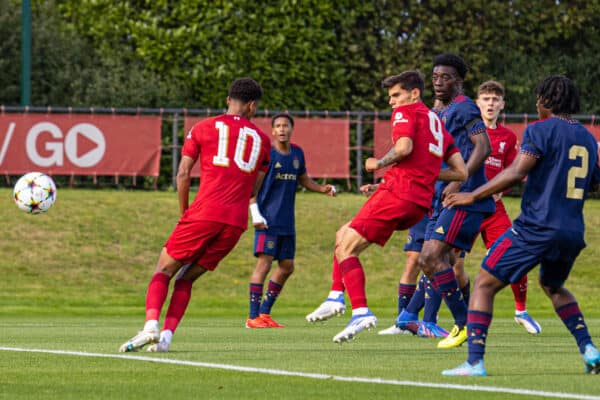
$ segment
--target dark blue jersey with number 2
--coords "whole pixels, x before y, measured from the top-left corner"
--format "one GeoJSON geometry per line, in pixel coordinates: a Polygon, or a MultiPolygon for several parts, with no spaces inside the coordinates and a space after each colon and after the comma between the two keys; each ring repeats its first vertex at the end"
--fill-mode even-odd
{"type": "Polygon", "coordinates": [[[583,234],[584,229],[583,210],[584,201],[591,186],[600,180],[600,170],[598,166],[598,145],[591,133],[579,122],[556,117],[553,117],[531,123],[525,130],[520,152],[537,158],[537,162],[528,175],[521,205],[521,215],[513,222],[519,233],[528,231],[535,226],[539,236],[539,229],[548,230],[559,230],[583,234]]]}

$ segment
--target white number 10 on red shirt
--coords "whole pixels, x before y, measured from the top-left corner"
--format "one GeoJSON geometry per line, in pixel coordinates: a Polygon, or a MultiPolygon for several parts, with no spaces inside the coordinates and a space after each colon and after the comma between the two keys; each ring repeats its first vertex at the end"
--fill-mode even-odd
{"type": "MultiPolygon", "coordinates": [[[[239,169],[245,172],[252,172],[256,167],[261,146],[261,139],[259,134],[252,128],[244,126],[240,128],[235,149],[234,160],[239,169]],[[249,138],[251,138],[252,144],[250,151],[248,160],[244,160],[244,156],[249,138]]],[[[217,155],[213,156],[213,164],[217,166],[229,167],[230,160],[227,154],[229,139],[229,126],[222,121],[216,121],[215,126],[219,133],[219,139],[217,155]]]]}

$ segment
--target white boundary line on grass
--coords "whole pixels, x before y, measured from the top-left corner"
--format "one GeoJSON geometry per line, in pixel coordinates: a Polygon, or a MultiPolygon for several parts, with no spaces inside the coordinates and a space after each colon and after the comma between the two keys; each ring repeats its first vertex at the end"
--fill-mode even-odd
{"type": "Polygon", "coordinates": [[[340,376],[314,373],[306,373],[274,369],[250,367],[222,364],[202,362],[169,359],[145,356],[112,354],[57,350],[4,347],[0,347],[0,351],[6,351],[63,355],[85,357],[107,358],[142,361],[167,364],[183,365],[207,368],[274,375],[299,377],[315,379],[365,383],[404,386],[422,387],[431,388],[475,391],[480,392],[505,393],[530,396],[536,396],[550,398],[592,400],[600,400],[600,396],[558,392],[553,392],[523,389],[517,389],[489,386],[454,384],[432,383],[426,382],[394,380],[379,378],[357,377],[340,376]]]}

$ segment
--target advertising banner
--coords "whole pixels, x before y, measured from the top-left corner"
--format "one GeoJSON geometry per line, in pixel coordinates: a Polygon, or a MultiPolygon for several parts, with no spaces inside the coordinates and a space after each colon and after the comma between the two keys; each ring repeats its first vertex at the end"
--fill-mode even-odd
{"type": "MultiPolygon", "coordinates": [[[[314,178],[346,178],[350,177],[349,166],[349,137],[350,125],[348,119],[319,118],[300,118],[294,117],[294,127],[291,142],[298,145],[304,150],[307,166],[307,174],[314,178]]],[[[271,118],[255,118],[251,121],[267,134],[271,136],[271,118]]],[[[185,117],[184,129],[186,133],[198,122],[205,117],[185,117]]],[[[200,173],[199,166],[194,166],[192,177],[198,177],[200,173]]]]}
{"type": "Polygon", "coordinates": [[[0,174],[17,175],[32,171],[38,171],[53,175],[112,175],[135,176],[158,176],[161,151],[161,118],[156,116],[90,115],[78,114],[0,114],[0,174]]]}

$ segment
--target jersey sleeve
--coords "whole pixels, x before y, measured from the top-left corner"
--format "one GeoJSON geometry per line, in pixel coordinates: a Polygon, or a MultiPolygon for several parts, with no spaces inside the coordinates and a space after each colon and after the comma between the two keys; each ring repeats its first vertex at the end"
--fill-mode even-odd
{"type": "Polygon", "coordinates": [[[443,133],[443,139],[445,147],[444,154],[444,161],[447,161],[453,154],[458,153],[459,153],[459,150],[455,143],[452,135],[450,135],[444,128],[443,133]]]}
{"type": "Polygon", "coordinates": [[[417,122],[416,119],[416,114],[411,112],[404,107],[399,107],[394,110],[392,117],[392,140],[395,144],[397,140],[402,137],[407,137],[413,139],[416,133],[417,122]]]}
{"type": "Polygon", "coordinates": [[[198,159],[200,152],[200,144],[198,138],[200,134],[201,130],[201,124],[197,124],[193,127],[192,127],[186,136],[184,143],[182,147],[182,156],[187,156],[191,158],[195,161],[198,159]]]}
{"type": "Polygon", "coordinates": [[[262,161],[259,166],[259,170],[266,173],[268,171],[270,160],[271,143],[269,137],[261,131],[260,130],[261,143],[263,155],[263,157],[262,161]]]}
{"type": "Polygon", "coordinates": [[[298,172],[298,176],[301,176],[307,173],[306,162],[304,151],[303,152],[302,148],[298,147],[299,156],[300,166],[298,172]]]}
{"type": "Polygon", "coordinates": [[[521,153],[532,156],[538,159],[541,158],[544,153],[546,148],[545,144],[542,140],[541,135],[538,135],[535,128],[537,123],[534,123],[527,126],[523,135],[523,142],[520,149],[521,153]]]}
{"type": "Polygon", "coordinates": [[[457,117],[460,126],[464,126],[467,131],[468,136],[471,137],[476,135],[481,134],[486,132],[486,127],[481,118],[480,111],[474,103],[470,101],[466,101],[458,104],[457,117]]]}

